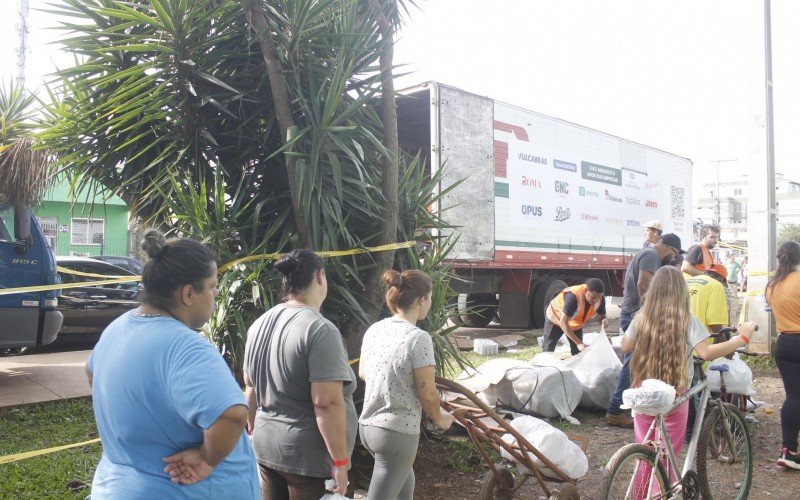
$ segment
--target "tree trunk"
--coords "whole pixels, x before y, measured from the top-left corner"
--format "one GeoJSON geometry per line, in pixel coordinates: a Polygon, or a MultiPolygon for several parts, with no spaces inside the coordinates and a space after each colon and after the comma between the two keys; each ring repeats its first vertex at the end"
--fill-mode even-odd
{"type": "MultiPolygon", "coordinates": [[[[294,123],[288,89],[276,48],[268,23],[267,17],[259,1],[255,0],[240,0],[240,4],[250,26],[256,33],[265,63],[278,125],[284,142],[289,140],[288,134],[294,123]]],[[[284,155],[291,199],[295,223],[301,246],[314,250],[305,214],[298,198],[298,190],[296,184],[296,160],[294,156],[284,155]]]]}
{"type": "MultiPolygon", "coordinates": [[[[393,39],[394,29],[377,0],[372,3],[381,34],[383,48],[380,59],[382,107],[381,111],[384,133],[382,142],[389,153],[384,157],[381,187],[386,203],[380,231],[378,245],[396,243],[399,212],[398,190],[399,176],[399,147],[397,113],[392,71],[393,61],[393,39]]],[[[375,268],[369,272],[364,282],[366,303],[362,305],[371,322],[377,321],[383,306],[383,294],[381,276],[383,272],[393,267],[395,250],[374,253],[375,268]]],[[[359,325],[347,325],[343,331],[351,358],[359,354],[364,331],[359,325]]]]}

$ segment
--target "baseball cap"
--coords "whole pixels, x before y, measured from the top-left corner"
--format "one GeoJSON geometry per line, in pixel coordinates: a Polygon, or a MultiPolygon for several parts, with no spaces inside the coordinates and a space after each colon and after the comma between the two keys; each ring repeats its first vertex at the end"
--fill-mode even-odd
{"type": "Polygon", "coordinates": [[[661,236],[660,243],[674,248],[679,252],[677,253],[683,254],[687,252],[681,248],[681,242],[680,237],[673,233],[668,233],[661,236]]]}
{"type": "Polygon", "coordinates": [[[663,230],[663,225],[661,221],[657,220],[650,220],[644,224],[644,227],[647,228],[655,229],[661,231],[663,230]]]}
{"type": "Polygon", "coordinates": [[[728,273],[728,272],[725,266],[720,264],[714,264],[706,271],[711,271],[718,274],[722,277],[726,279],[727,279],[728,273]]]}

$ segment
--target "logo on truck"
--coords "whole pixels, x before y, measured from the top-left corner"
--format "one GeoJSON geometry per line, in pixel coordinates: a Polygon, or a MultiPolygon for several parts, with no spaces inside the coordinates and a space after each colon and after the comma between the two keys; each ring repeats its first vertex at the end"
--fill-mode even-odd
{"type": "Polygon", "coordinates": [[[641,222],[637,220],[627,220],[627,226],[635,227],[639,227],[641,226],[641,222]]]}
{"type": "Polygon", "coordinates": [[[522,214],[525,215],[540,217],[542,216],[542,206],[522,205],[521,208],[522,214]]]}
{"type": "Polygon", "coordinates": [[[600,196],[599,192],[593,190],[589,190],[584,187],[585,186],[580,186],[579,189],[579,194],[580,196],[589,197],[598,197],[600,196]]]}
{"type": "Polygon", "coordinates": [[[608,190],[604,190],[605,195],[605,199],[610,201],[619,202],[619,203],[623,202],[623,199],[613,194],[608,190]]]}
{"type": "Polygon", "coordinates": [[[537,179],[531,178],[524,176],[522,176],[521,180],[521,184],[523,187],[527,187],[541,189],[541,182],[537,179]]]}
{"type": "Polygon", "coordinates": [[[641,201],[637,198],[632,196],[626,196],[625,200],[627,204],[634,205],[641,205],[641,201]]]}
{"type": "Polygon", "coordinates": [[[531,154],[525,153],[518,153],[518,159],[527,162],[540,164],[547,165],[547,158],[531,154]]]}
{"type": "Polygon", "coordinates": [[[581,214],[581,220],[586,221],[599,221],[599,217],[596,215],[583,213],[585,214],[581,214]]]}
{"type": "Polygon", "coordinates": [[[572,172],[577,172],[577,166],[576,164],[560,160],[553,160],[553,164],[554,168],[572,172]]]}
{"type": "Polygon", "coordinates": [[[620,186],[622,186],[622,173],[621,169],[609,167],[584,161],[585,162],[581,162],[581,174],[582,178],[593,181],[620,186]]]}
{"type": "Polygon", "coordinates": [[[569,194],[569,186],[568,182],[564,181],[555,181],[555,191],[556,193],[565,194],[569,194]]]}
{"type": "Polygon", "coordinates": [[[563,208],[559,206],[559,207],[556,208],[556,215],[554,219],[556,221],[561,222],[566,220],[570,218],[571,216],[571,210],[568,208],[563,208]]]}
{"type": "Polygon", "coordinates": [[[648,208],[657,209],[658,207],[658,205],[657,201],[653,200],[647,200],[645,204],[646,207],[648,208]]]}

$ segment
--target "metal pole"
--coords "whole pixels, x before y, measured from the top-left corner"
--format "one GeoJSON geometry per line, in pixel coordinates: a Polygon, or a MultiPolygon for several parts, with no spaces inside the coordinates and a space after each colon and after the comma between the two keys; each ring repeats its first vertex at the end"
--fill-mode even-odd
{"type": "MultiPolygon", "coordinates": [[[[767,240],[767,255],[768,263],[767,268],[770,273],[776,269],[776,223],[777,217],[775,201],[775,169],[774,146],[773,101],[772,65],[771,46],[771,0],[764,0],[765,46],[765,74],[766,96],[766,127],[767,171],[767,207],[768,217],[767,240]]],[[[770,339],[776,338],[774,319],[770,313],[769,325],[770,339]]]]}
{"type": "Polygon", "coordinates": [[[19,25],[18,30],[19,37],[18,46],[18,50],[16,83],[18,88],[24,88],[25,82],[25,72],[27,49],[28,51],[27,42],[28,26],[27,21],[29,10],[29,0],[18,0],[19,25]]]}

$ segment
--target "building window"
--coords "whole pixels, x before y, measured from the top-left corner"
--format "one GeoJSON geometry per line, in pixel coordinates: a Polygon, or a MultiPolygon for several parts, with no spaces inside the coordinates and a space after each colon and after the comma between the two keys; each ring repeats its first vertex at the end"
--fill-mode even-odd
{"type": "Polygon", "coordinates": [[[46,241],[55,254],[57,252],[58,230],[58,217],[36,217],[40,225],[46,241]]]}
{"type": "Polygon", "coordinates": [[[742,189],[739,188],[734,190],[734,194],[735,196],[739,196],[742,195],[742,189]]]}
{"type": "Polygon", "coordinates": [[[104,219],[73,218],[71,222],[72,227],[71,232],[71,245],[94,245],[98,246],[102,245],[104,238],[104,219]]]}

